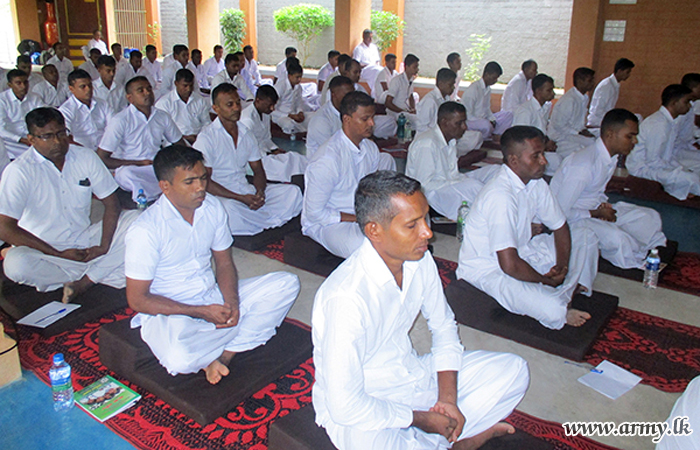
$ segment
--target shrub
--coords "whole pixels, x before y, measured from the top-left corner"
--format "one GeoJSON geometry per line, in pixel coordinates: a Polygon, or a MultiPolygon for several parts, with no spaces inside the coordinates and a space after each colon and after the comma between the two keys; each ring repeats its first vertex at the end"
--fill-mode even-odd
{"type": "Polygon", "coordinates": [[[484,34],[471,34],[469,39],[472,45],[465,52],[472,62],[465,69],[464,79],[468,81],[475,81],[479,79],[481,74],[480,70],[481,68],[481,62],[485,54],[489,49],[491,45],[491,37],[484,34]]]}
{"type": "Polygon", "coordinates": [[[220,15],[220,25],[224,38],[224,46],[227,53],[232,53],[241,50],[243,39],[246,34],[246,30],[245,15],[243,11],[239,9],[232,8],[223,10],[220,15]]]}
{"type": "Polygon", "coordinates": [[[398,15],[388,11],[373,11],[371,14],[371,28],[374,34],[374,42],[377,46],[380,52],[384,52],[399,36],[403,35],[405,23],[398,15]]]}
{"type": "Polygon", "coordinates": [[[299,4],[279,9],[274,12],[274,20],[276,30],[281,32],[296,41],[302,56],[301,61],[304,66],[309,55],[309,44],[326,29],[334,25],[334,16],[330,11],[319,5],[303,4],[299,4]]]}

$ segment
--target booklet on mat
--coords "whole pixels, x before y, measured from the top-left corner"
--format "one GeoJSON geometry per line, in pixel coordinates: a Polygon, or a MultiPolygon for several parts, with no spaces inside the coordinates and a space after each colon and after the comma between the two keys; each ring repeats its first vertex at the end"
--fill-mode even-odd
{"type": "Polygon", "coordinates": [[[101,422],[105,421],[125,410],[129,408],[141,398],[142,396],[110,376],[106,376],[95,382],[76,393],[74,398],[77,405],[101,422]]]}
{"type": "Polygon", "coordinates": [[[638,384],[642,378],[604,359],[595,369],[578,379],[579,382],[595,390],[609,398],[615,400],[638,384]]]}
{"type": "Polygon", "coordinates": [[[17,321],[18,324],[37,327],[40,328],[45,328],[62,318],[71,312],[79,308],[82,305],[69,303],[65,304],[58,301],[52,301],[17,321]]]}

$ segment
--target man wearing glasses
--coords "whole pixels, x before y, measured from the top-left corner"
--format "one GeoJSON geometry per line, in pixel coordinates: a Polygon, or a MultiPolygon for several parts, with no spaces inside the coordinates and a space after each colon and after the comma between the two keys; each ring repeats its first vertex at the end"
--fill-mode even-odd
{"type": "Polygon", "coordinates": [[[4,253],[4,270],[7,277],[18,283],[34,286],[42,292],[63,288],[63,302],[67,303],[98,282],[116,288],[125,288],[124,261],[124,235],[128,227],[138,214],[135,210],[121,213],[116,193],[117,185],[107,169],[93,150],[70,144],[64,118],[58,110],[51,108],[37,108],[26,115],[29,149],[7,166],[0,182],[0,238],[13,246],[4,253]],[[90,212],[93,195],[102,202],[104,209],[103,220],[91,225],[90,212]]]}

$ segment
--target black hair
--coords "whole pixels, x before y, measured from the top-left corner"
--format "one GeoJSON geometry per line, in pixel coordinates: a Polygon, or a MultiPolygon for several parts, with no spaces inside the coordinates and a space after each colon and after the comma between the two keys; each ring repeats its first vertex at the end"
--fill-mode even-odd
{"type": "Polygon", "coordinates": [[[675,101],[679,99],[692,93],[691,89],[683,85],[679,84],[671,84],[664,89],[661,96],[662,104],[664,106],[668,106],[675,101]]]}
{"type": "Polygon", "coordinates": [[[338,58],[338,65],[339,69],[341,66],[344,70],[345,69],[345,65],[347,61],[352,59],[352,57],[350,55],[342,53],[338,58]]]}
{"type": "Polygon", "coordinates": [[[595,76],[595,70],[585,67],[578,67],[573,73],[573,79],[574,85],[580,82],[585,80],[587,78],[595,76]]]}
{"type": "Polygon", "coordinates": [[[538,89],[545,85],[546,83],[550,83],[554,86],[554,82],[553,78],[545,74],[539,73],[541,74],[536,75],[532,80],[532,91],[534,92],[538,89]]]}
{"type": "Polygon", "coordinates": [[[189,82],[187,83],[194,82],[194,75],[189,69],[181,68],[176,73],[175,82],[182,81],[189,82]]]}
{"type": "Polygon", "coordinates": [[[494,61],[489,61],[485,66],[483,71],[483,75],[490,74],[496,74],[500,77],[503,73],[502,67],[498,63],[494,61]]]}
{"type": "Polygon", "coordinates": [[[297,53],[297,49],[294,47],[288,47],[286,48],[285,49],[285,57],[288,57],[292,55],[293,54],[297,53]]]}
{"type": "Polygon", "coordinates": [[[239,61],[237,55],[234,53],[229,53],[225,56],[224,61],[225,65],[227,65],[233,61],[235,60],[237,62],[239,61]]]}
{"type": "Polygon", "coordinates": [[[456,60],[457,58],[461,58],[461,56],[460,54],[456,52],[449,53],[446,60],[448,64],[450,64],[456,60]]]}
{"type": "Polygon", "coordinates": [[[201,56],[202,53],[200,49],[194,49],[191,51],[191,55],[198,54],[200,54],[201,56]]]}
{"type": "Polygon", "coordinates": [[[341,101],[340,108],[341,119],[345,116],[350,116],[357,111],[358,107],[374,106],[374,101],[370,95],[360,91],[354,91],[347,94],[341,101]]]}
{"type": "Polygon", "coordinates": [[[683,76],[683,77],[681,81],[681,84],[687,87],[692,90],[693,89],[698,85],[700,84],[700,73],[688,73],[683,76]]]}
{"type": "Polygon", "coordinates": [[[466,118],[467,111],[465,106],[460,102],[451,101],[447,101],[441,105],[438,110],[437,117],[438,123],[443,119],[453,114],[458,113],[464,113],[466,118]]]}
{"type": "MultiPolygon", "coordinates": [[[[213,50],[214,54],[217,50],[222,49],[223,51],[223,47],[220,45],[218,44],[213,47],[213,50]]],[[[243,48],[245,49],[243,50],[245,50],[246,47],[250,47],[251,46],[247,46],[243,48]]]]}
{"type": "Polygon", "coordinates": [[[535,60],[531,59],[528,59],[521,64],[521,70],[526,70],[531,66],[534,64],[536,65],[537,64],[535,60]]]}
{"type": "Polygon", "coordinates": [[[116,66],[116,60],[110,55],[103,55],[98,58],[97,65],[98,69],[102,66],[106,66],[115,68],[116,66]]]}
{"type": "Polygon", "coordinates": [[[157,50],[158,49],[154,46],[155,45],[149,44],[145,46],[145,51],[148,52],[153,50],[157,50]]]}
{"type": "Polygon", "coordinates": [[[329,86],[329,90],[333,91],[335,89],[339,87],[344,85],[348,85],[352,87],[354,90],[354,83],[347,77],[340,75],[335,77],[330,81],[329,86]]]}
{"type": "Polygon", "coordinates": [[[131,60],[132,57],[143,58],[143,54],[138,50],[134,49],[136,50],[132,50],[129,54],[129,59],[131,60]]]}
{"type": "Polygon", "coordinates": [[[102,55],[100,54],[102,54],[100,50],[96,48],[93,48],[89,50],[90,57],[91,56],[94,54],[102,55]]]}
{"type": "Polygon", "coordinates": [[[357,222],[363,234],[366,223],[373,222],[388,224],[396,216],[397,212],[392,202],[392,198],[398,195],[410,196],[422,190],[420,182],[403,174],[393,171],[381,170],[370,174],[361,179],[355,192],[354,203],[357,222]]]}
{"type": "Polygon", "coordinates": [[[253,47],[250,45],[245,45],[243,48],[243,52],[247,51],[248,50],[253,50],[253,47]]]}
{"type": "Polygon", "coordinates": [[[160,181],[164,180],[172,182],[174,173],[176,168],[191,169],[199,162],[203,162],[204,158],[201,152],[193,148],[185,146],[181,145],[171,145],[158,151],[153,160],[153,167],[156,177],[160,181]]]}
{"type": "Polygon", "coordinates": [[[131,86],[137,82],[142,81],[146,81],[150,86],[150,81],[144,76],[136,76],[128,81],[125,85],[124,87],[125,89],[125,93],[130,93],[131,86]]]}
{"type": "Polygon", "coordinates": [[[397,59],[397,57],[395,54],[391,53],[387,53],[384,58],[385,62],[389,62],[388,61],[397,59]]]}
{"type": "Polygon", "coordinates": [[[418,62],[419,62],[419,58],[413,54],[409,53],[404,59],[404,67],[406,67],[414,64],[418,62]]]}
{"type": "Polygon", "coordinates": [[[264,99],[271,100],[274,104],[279,100],[279,96],[277,92],[273,86],[265,84],[266,85],[261,85],[258,89],[256,93],[256,99],[266,100],[264,99]]]}
{"type": "Polygon", "coordinates": [[[21,63],[27,63],[31,64],[31,59],[29,55],[22,54],[22,55],[17,56],[16,63],[18,65],[21,63]]]}
{"type": "Polygon", "coordinates": [[[446,68],[443,68],[439,69],[436,75],[436,85],[441,82],[446,81],[450,81],[448,82],[454,83],[456,79],[456,73],[451,70],[452,69],[446,68]]]}
{"type": "Polygon", "coordinates": [[[92,78],[88,72],[82,69],[77,68],[70,72],[67,78],[67,81],[70,86],[73,86],[74,82],[79,79],[87,79],[91,81],[92,81],[92,78]]]}
{"type": "Polygon", "coordinates": [[[501,144],[504,161],[506,164],[508,156],[515,153],[517,145],[523,143],[527,140],[536,139],[540,139],[544,141],[544,135],[542,131],[535,127],[529,126],[513,126],[504,132],[501,137],[501,144]]]}
{"type": "Polygon", "coordinates": [[[238,89],[233,84],[227,83],[222,83],[217,86],[212,92],[212,103],[215,104],[217,99],[220,94],[227,93],[236,92],[237,94],[238,89]]]}
{"type": "Polygon", "coordinates": [[[635,114],[623,108],[616,108],[609,111],[605,114],[601,124],[601,136],[604,136],[608,130],[615,130],[624,126],[627,121],[631,121],[638,124],[639,120],[635,114]]]}
{"type": "Polygon", "coordinates": [[[340,56],[340,52],[336,50],[330,50],[327,55],[327,59],[331,59],[333,57],[340,56]]]}
{"type": "Polygon", "coordinates": [[[61,126],[65,126],[65,120],[63,115],[58,109],[50,107],[40,107],[31,111],[25,116],[25,120],[29,134],[37,128],[42,128],[46,126],[51,122],[55,122],[61,126]]]}
{"type": "Polygon", "coordinates": [[[8,83],[11,83],[13,79],[20,77],[27,77],[30,75],[25,72],[21,70],[17,69],[11,69],[7,74],[7,79],[8,83]]]}
{"type": "Polygon", "coordinates": [[[630,69],[635,67],[635,64],[630,60],[626,58],[621,58],[616,61],[614,68],[614,72],[630,69]]]}
{"type": "Polygon", "coordinates": [[[294,62],[287,64],[287,71],[288,75],[301,74],[303,74],[303,69],[301,65],[295,62],[294,62]]]}
{"type": "Polygon", "coordinates": [[[122,45],[120,43],[116,42],[114,43],[109,47],[113,50],[115,49],[113,48],[120,47],[121,49],[122,45]]]}
{"type": "Polygon", "coordinates": [[[189,50],[187,46],[182,44],[177,44],[173,46],[173,55],[180,54],[183,52],[188,52],[189,55],[189,50]]]}
{"type": "Polygon", "coordinates": [[[285,59],[285,67],[288,71],[288,69],[291,64],[295,64],[299,65],[301,64],[299,59],[295,56],[291,56],[285,59]]]}

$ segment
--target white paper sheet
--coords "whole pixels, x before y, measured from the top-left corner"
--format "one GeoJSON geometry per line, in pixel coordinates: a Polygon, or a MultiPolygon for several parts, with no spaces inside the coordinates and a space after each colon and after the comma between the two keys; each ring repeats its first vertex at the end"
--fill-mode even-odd
{"type": "Polygon", "coordinates": [[[615,400],[638,384],[642,380],[640,377],[605,360],[595,368],[599,373],[592,371],[578,379],[579,382],[595,390],[609,398],[615,400]]]}
{"type": "Polygon", "coordinates": [[[66,304],[57,301],[53,301],[36,310],[18,321],[17,323],[23,325],[32,326],[40,328],[45,328],[55,322],[64,317],[71,312],[79,308],[82,305],[70,303],[66,304]]]}

